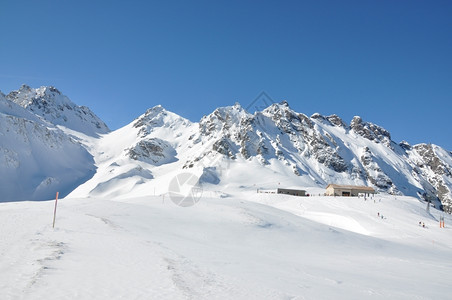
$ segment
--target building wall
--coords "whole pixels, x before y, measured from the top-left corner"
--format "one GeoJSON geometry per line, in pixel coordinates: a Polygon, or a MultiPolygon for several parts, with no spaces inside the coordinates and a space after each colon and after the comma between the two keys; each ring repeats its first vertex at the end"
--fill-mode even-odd
{"type": "Polygon", "coordinates": [[[358,196],[358,194],[373,194],[375,193],[367,190],[355,189],[353,189],[328,187],[326,190],[326,194],[330,196],[334,196],[334,195],[338,196],[342,196],[343,194],[344,193],[348,194],[347,193],[351,196],[358,196]]]}
{"type": "Polygon", "coordinates": [[[327,195],[334,196],[334,195],[338,196],[342,196],[343,192],[348,193],[351,195],[351,189],[338,188],[330,187],[327,190],[327,195]]]}
{"type": "Polygon", "coordinates": [[[297,196],[304,196],[306,195],[306,191],[305,190],[301,190],[287,189],[278,188],[277,191],[278,194],[285,194],[297,196]]]}
{"type": "Polygon", "coordinates": [[[326,194],[329,196],[333,196],[335,191],[334,192],[334,188],[332,187],[328,187],[326,190],[326,194]]]}

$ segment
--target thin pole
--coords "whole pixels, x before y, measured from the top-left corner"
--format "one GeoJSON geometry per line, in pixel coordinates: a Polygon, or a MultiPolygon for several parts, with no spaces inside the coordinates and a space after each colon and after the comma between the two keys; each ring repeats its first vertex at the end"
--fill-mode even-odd
{"type": "Polygon", "coordinates": [[[53,225],[53,229],[55,225],[56,215],[57,205],[59,192],[57,192],[56,195],[56,197],[54,210],[53,225]]]}

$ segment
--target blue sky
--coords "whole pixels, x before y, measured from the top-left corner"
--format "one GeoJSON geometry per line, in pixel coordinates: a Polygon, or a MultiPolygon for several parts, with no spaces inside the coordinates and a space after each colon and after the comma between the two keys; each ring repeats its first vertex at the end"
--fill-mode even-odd
{"type": "Polygon", "coordinates": [[[153,106],[158,104],[193,121],[197,121],[217,107],[231,105],[238,101],[246,108],[263,90],[275,101],[287,100],[294,110],[310,115],[316,112],[326,115],[337,114],[348,123],[356,114],[389,130],[396,143],[404,139],[413,144],[424,142],[437,144],[452,151],[451,112],[452,108],[452,1],[381,0],[369,1],[137,1],[2,0],[0,8],[0,90],[5,93],[18,89],[22,83],[35,87],[53,84],[77,104],[88,106],[114,130],[127,124],[153,106]]]}

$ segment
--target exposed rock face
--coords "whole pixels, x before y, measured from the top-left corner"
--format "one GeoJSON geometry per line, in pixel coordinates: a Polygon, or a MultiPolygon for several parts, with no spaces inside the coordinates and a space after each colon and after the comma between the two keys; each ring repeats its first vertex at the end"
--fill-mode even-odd
{"type": "Polygon", "coordinates": [[[383,143],[389,147],[391,144],[391,140],[390,133],[386,130],[372,123],[363,122],[360,116],[355,116],[352,120],[350,126],[351,130],[365,138],[372,141],[376,143],[383,143]]]}
{"type": "Polygon", "coordinates": [[[332,124],[336,126],[345,128],[347,127],[346,125],[341,118],[334,114],[327,117],[327,118],[331,123],[332,124]]]}
{"type": "Polygon", "coordinates": [[[155,165],[161,165],[167,163],[173,162],[177,160],[175,156],[177,154],[174,148],[168,143],[160,139],[156,138],[149,138],[151,139],[142,140],[137,143],[133,148],[128,149],[127,154],[131,159],[143,161],[155,165]]]}
{"type": "Polygon", "coordinates": [[[133,125],[136,128],[140,128],[139,134],[144,137],[150,134],[154,128],[165,126],[168,126],[168,124],[165,124],[165,119],[168,115],[168,112],[161,106],[159,105],[152,108],[148,109],[144,115],[136,120],[133,125]]]}
{"type": "Polygon", "coordinates": [[[413,151],[410,152],[410,159],[419,169],[418,173],[423,177],[427,179],[430,184],[436,189],[436,195],[440,200],[445,211],[452,213],[452,195],[451,191],[452,175],[452,166],[447,163],[452,161],[452,155],[448,152],[435,145],[421,144],[413,146],[413,151]]]}
{"type": "Polygon", "coordinates": [[[133,122],[133,127],[139,130],[137,135],[138,141],[130,148],[125,149],[126,155],[134,160],[145,162],[152,165],[157,166],[170,163],[177,161],[177,145],[166,140],[174,140],[183,135],[187,128],[192,126],[191,122],[177,115],[167,111],[160,105],[158,105],[147,110],[146,113],[133,122]]]}
{"type": "Polygon", "coordinates": [[[364,167],[364,171],[365,171],[368,182],[372,185],[376,187],[380,190],[384,190],[393,194],[401,194],[394,185],[391,179],[385,174],[374,160],[374,158],[369,148],[365,147],[363,150],[363,153],[360,159],[364,167]]]}
{"type": "Polygon", "coordinates": [[[315,119],[321,121],[322,121],[330,125],[340,127],[346,128],[348,127],[343,121],[341,118],[334,114],[326,117],[319,114],[320,113],[316,113],[311,116],[311,119],[315,119]]]}
{"type": "Polygon", "coordinates": [[[297,152],[307,157],[312,157],[328,168],[338,172],[345,172],[348,167],[344,160],[339,154],[334,146],[315,130],[313,121],[305,115],[292,111],[286,101],[280,104],[274,104],[262,112],[258,112],[254,115],[249,114],[239,105],[217,109],[211,114],[202,118],[199,124],[199,134],[191,138],[195,143],[206,139],[212,142],[212,150],[226,156],[231,159],[235,159],[239,155],[246,159],[256,158],[264,165],[269,164],[269,160],[276,159],[283,161],[293,169],[294,174],[300,175],[300,167],[295,167],[297,163],[289,149],[293,149],[297,152]]]}

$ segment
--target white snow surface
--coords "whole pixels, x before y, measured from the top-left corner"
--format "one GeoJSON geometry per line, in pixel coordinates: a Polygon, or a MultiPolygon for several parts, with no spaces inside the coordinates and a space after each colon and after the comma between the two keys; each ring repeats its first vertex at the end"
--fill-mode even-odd
{"type": "Polygon", "coordinates": [[[446,197],[450,196],[452,153],[433,145],[405,148],[392,142],[387,131],[356,116],[349,127],[336,116],[323,117],[317,113],[310,118],[292,111],[286,103],[276,104],[251,116],[239,105],[217,109],[198,123],[193,123],[159,106],[154,107],[125,127],[109,133],[95,118],[81,119],[71,113],[75,107],[54,88],[31,89],[25,86],[5,97],[0,92],[0,188],[2,198],[0,202],[0,299],[397,299],[450,299],[452,292],[450,277],[452,273],[452,217],[432,207],[427,212],[425,203],[416,198],[417,192],[440,187],[446,197]],[[196,195],[201,197],[195,206],[179,207],[172,200],[174,179],[187,191],[179,176],[189,173],[199,179],[196,195]],[[365,198],[320,196],[329,182],[375,186],[381,193],[365,198]],[[285,187],[305,189],[312,197],[298,197],[257,192],[285,187]],[[52,228],[54,201],[1,203],[3,201],[49,199],[57,191],[66,197],[58,201],[56,227],[52,228]],[[439,219],[444,216],[447,228],[440,228],[439,219]]]}
{"type": "Polygon", "coordinates": [[[104,198],[67,198],[59,200],[55,228],[51,228],[55,201],[0,203],[0,229],[2,240],[0,247],[0,293],[4,299],[449,299],[452,292],[450,277],[452,273],[452,217],[445,215],[446,228],[440,228],[438,220],[442,213],[433,209],[427,214],[424,204],[412,197],[377,195],[373,198],[333,197],[300,197],[272,194],[258,194],[253,191],[229,191],[229,197],[219,197],[214,191],[204,191],[202,199],[196,205],[186,208],[177,206],[166,196],[152,196],[115,200],[104,198]],[[419,222],[425,223],[425,227],[419,226],[419,222]]]}
{"type": "Polygon", "coordinates": [[[93,158],[82,145],[49,122],[40,118],[17,104],[8,100],[0,94],[0,202],[23,200],[45,200],[51,198],[58,190],[63,197],[93,175],[95,171],[93,158]]]}

